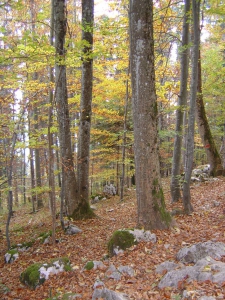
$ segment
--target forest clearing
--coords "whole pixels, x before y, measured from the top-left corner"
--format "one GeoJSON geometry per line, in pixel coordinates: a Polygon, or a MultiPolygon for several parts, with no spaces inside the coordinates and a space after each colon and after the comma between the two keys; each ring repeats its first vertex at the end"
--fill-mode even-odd
{"type": "MultiPolygon", "coordinates": [[[[103,281],[106,288],[118,292],[127,294],[131,300],[164,299],[200,299],[202,295],[212,296],[216,299],[224,299],[225,291],[225,284],[219,285],[209,281],[201,282],[194,281],[189,283],[185,280],[180,283],[178,289],[170,288],[159,289],[157,286],[162,275],[156,274],[155,270],[157,265],[167,260],[175,260],[175,255],[183,246],[211,240],[225,243],[225,177],[220,177],[211,180],[193,185],[191,190],[194,212],[190,215],[182,215],[174,216],[175,224],[173,228],[164,231],[153,230],[157,238],[157,243],[143,242],[127,250],[123,253],[103,261],[103,257],[107,254],[107,243],[110,237],[115,230],[126,228],[132,228],[136,226],[137,214],[135,194],[134,189],[126,190],[124,202],[120,202],[118,196],[112,197],[95,204],[97,218],[84,221],[69,221],[82,229],[82,232],[72,236],[65,235],[60,226],[59,221],[56,232],[56,238],[59,242],[55,245],[47,244],[42,244],[38,237],[42,232],[48,232],[51,228],[51,216],[47,207],[43,208],[35,214],[31,214],[31,208],[23,207],[15,211],[11,224],[11,235],[12,243],[21,243],[35,240],[34,244],[26,251],[19,253],[19,258],[11,264],[5,264],[4,257],[7,247],[4,235],[1,236],[1,270],[0,295],[3,300],[14,300],[18,299],[25,300],[36,299],[40,300],[53,299],[63,299],[59,296],[71,292],[81,297],[67,299],[92,299],[93,286],[97,279],[103,281]],[[69,258],[72,266],[72,270],[51,276],[40,286],[32,290],[22,284],[19,279],[20,273],[29,265],[35,262],[50,261],[48,259],[65,256],[69,258]],[[121,265],[131,266],[134,270],[134,276],[123,275],[119,281],[105,277],[105,269],[95,270],[83,270],[86,262],[94,260],[98,261],[102,260],[106,266],[113,265],[117,267],[121,265]],[[181,298],[185,291],[189,292],[189,298],[181,298]],[[53,298],[56,294],[60,298],[53,298]]],[[[171,204],[168,179],[163,181],[163,185],[167,208],[170,211],[181,207],[181,203],[171,204]]],[[[6,215],[1,215],[1,234],[5,232],[4,224],[6,215]]]]}

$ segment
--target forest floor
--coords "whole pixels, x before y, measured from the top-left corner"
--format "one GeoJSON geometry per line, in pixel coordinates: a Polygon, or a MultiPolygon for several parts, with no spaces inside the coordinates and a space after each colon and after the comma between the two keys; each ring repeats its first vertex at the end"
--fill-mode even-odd
{"type": "MultiPolygon", "coordinates": [[[[191,291],[189,299],[199,299],[201,295],[213,296],[217,299],[225,299],[225,285],[220,286],[210,282],[182,282],[178,289],[171,288],[159,289],[157,285],[162,275],[156,274],[155,269],[157,265],[167,260],[175,260],[175,255],[182,247],[209,240],[225,242],[225,177],[220,177],[215,180],[193,185],[191,191],[192,203],[195,211],[190,215],[175,215],[176,227],[162,231],[155,230],[151,232],[157,235],[157,243],[142,242],[121,254],[103,262],[107,267],[111,264],[116,266],[125,265],[131,266],[135,271],[134,277],[122,276],[120,281],[105,278],[104,270],[97,270],[83,271],[84,264],[90,260],[101,260],[107,253],[107,242],[114,231],[118,229],[135,227],[137,216],[135,190],[127,190],[124,202],[120,202],[116,196],[98,203],[96,213],[98,218],[91,220],[71,222],[81,228],[82,232],[74,236],[65,235],[58,225],[57,230],[57,239],[61,241],[54,245],[42,244],[38,238],[40,234],[51,229],[51,218],[47,207],[32,215],[31,208],[21,207],[17,209],[11,221],[11,244],[27,242],[35,238],[35,242],[29,250],[22,252],[14,263],[7,264],[3,261],[7,246],[4,234],[5,229],[6,215],[0,215],[0,227],[1,231],[0,244],[0,299],[45,300],[57,294],[62,294],[68,292],[74,292],[81,295],[81,299],[87,300],[92,298],[94,284],[97,278],[105,282],[105,287],[111,290],[127,294],[131,300],[163,299],[182,299],[181,295],[183,290],[191,291]],[[36,262],[48,262],[51,258],[68,256],[72,265],[72,271],[60,273],[52,276],[41,285],[34,290],[30,290],[19,281],[20,274],[29,265],[36,262]]],[[[169,211],[182,206],[181,204],[170,204],[169,180],[165,180],[163,184],[167,207],[169,211]]]]}

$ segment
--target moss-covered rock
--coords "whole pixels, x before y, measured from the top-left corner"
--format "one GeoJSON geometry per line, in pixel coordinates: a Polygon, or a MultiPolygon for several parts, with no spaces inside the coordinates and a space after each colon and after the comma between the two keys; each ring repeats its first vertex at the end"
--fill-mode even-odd
{"type": "Polygon", "coordinates": [[[50,229],[48,232],[44,232],[39,235],[39,240],[40,238],[41,243],[44,243],[48,237],[49,238],[51,235],[52,237],[52,232],[50,229]]]}
{"type": "Polygon", "coordinates": [[[43,284],[45,280],[45,278],[40,278],[40,269],[42,265],[42,264],[39,263],[35,263],[28,267],[25,271],[21,273],[20,277],[20,281],[24,284],[33,289],[34,289],[39,285],[43,284]]]}
{"type": "Polygon", "coordinates": [[[13,244],[11,247],[11,249],[17,249],[19,251],[25,251],[31,247],[32,247],[33,243],[34,245],[35,240],[30,240],[32,241],[25,242],[18,244],[13,244]]]}
{"type": "Polygon", "coordinates": [[[112,256],[117,253],[115,253],[115,249],[120,250],[124,250],[136,244],[137,243],[135,239],[134,235],[127,230],[118,230],[114,232],[108,243],[108,251],[110,256],[112,256]]]}
{"type": "Polygon", "coordinates": [[[53,260],[49,263],[45,263],[41,264],[42,263],[36,263],[28,267],[25,271],[21,273],[20,277],[20,281],[24,284],[33,289],[34,289],[38,286],[44,283],[44,281],[48,279],[50,274],[56,274],[63,271],[70,271],[71,269],[70,262],[68,258],[67,257],[63,257],[61,258],[57,258],[53,260]]]}
{"type": "Polygon", "coordinates": [[[94,268],[94,262],[92,261],[88,261],[84,267],[85,270],[90,270],[94,268]]]}
{"type": "Polygon", "coordinates": [[[7,263],[11,263],[15,261],[19,256],[18,250],[16,249],[11,249],[10,251],[9,249],[5,255],[5,262],[7,263]]]}

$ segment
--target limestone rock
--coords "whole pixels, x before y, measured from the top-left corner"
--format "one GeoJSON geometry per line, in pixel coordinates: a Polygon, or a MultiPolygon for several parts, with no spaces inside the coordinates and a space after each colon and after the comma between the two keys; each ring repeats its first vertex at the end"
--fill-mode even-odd
{"type": "Polygon", "coordinates": [[[177,259],[185,263],[195,263],[200,259],[209,256],[216,259],[221,259],[221,257],[225,255],[225,244],[220,242],[216,242],[208,241],[207,242],[199,243],[189,247],[185,247],[180,250],[177,255],[177,259]]]}
{"type": "Polygon", "coordinates": [[[113,291],[106,288],[102,288],[104,289],[95,289],[93,294],[92,296],[92,300],[100,299],[109,300],[129,300],[129,297],[125,294],[120,293],[116,292],[113,291]]]}
{"type": "Polygon", "coordinates": [[[65,233],[68,235],[72,235],[77,234],[81,232],[82,232],[82,230],[76,226],[72,224],[69,225],[69,226],[65,228],[65,233]]]}

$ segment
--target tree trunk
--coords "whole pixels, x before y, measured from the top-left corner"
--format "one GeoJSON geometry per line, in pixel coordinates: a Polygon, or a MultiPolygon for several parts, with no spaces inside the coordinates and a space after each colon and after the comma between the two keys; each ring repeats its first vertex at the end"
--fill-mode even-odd
{"type": "Polygon", "coordinates": [[[160,176],[158,145],[157,120],[157,109],[155,85],[154,54],[153,27],[153,5],[152,0],[134,0],[130,2],[130,53],[132,92],[133,124],[134,122],[134,145],[136,176],[136,189],[138,208],[138,225],[142,226],[146,229],[164,229],[169,227],[171,220],[170,214],[166,211],[160,176]]]}
{"type": "Polygon", "coordinates": [[[186,149],[185,162],[185,174],[183,186],[183,200],[184,212],[187,214],[191,213],[193,210],[191,203],[190,187],[191,175],[193,166],[194,148],[194,139],[195,119],[196,99],[197,95],[198,73],[198,63],[199,55],[200,35],[199,20],[200,10],[200,1],[192,0],[192,5],[193,27],[193,33],[194,41],[193,39],[192,58],[192,71],[191,78],[190,99],[190,103],[188,121],[188,128],[186,149]]]}
{"type": "MultiPolygon", "coordinates": [[[[22,174],[22,185],[23,189],[22,187],[23,191],[23,203],[26,204],[26,151],[24,148],[23,153],[23,159],[22,174]]],[[[23,140],[25,143],[25,135],[23,132],[23,140]]]]}
{"type": "Polygon", "coordinates": [[[177,202],[181,198],[180,191],[180,175],[181,161],[182,147],[182,143],[184,128],[184,110],[186,109],[187,101],[187,93],[188,73],[189,51],[189,46],[188,48],[189,40],[189,20],[190,4],[190,0],[185,0],[185,4],[183,25],[182,40],[181,65],[180,88],[180,93],[178,99],[178,108],[176,112],[176,124],[174,144],[173,157],[171,183],[171,192],[172,202],[177,202]]]}
{"type": "MultiPolygon", "coordinates": [[[[34,151],[32,147],[33,146],[29,146],[30,155],[29,156],[30,164],[30,168],[31,192],[31,193],[32,211],[35,212],[36,192],[35,194],[35,178],[34,161],[34,151]]],[[[29,139],[31,136],[31,124],[30,120],[32,113],[30,112],[28,112],[28,133],[29,139]]]]}
{"type": "MultiPolygon", "coordinates": [[[[35,162],[36,188],[37,188],[41,189],[42,185],[41,172],[40,153],[38,143],[38,137],[36,140],[36,146],[34,150],[35,154],[35,162]]],[[[35,29],[36,15],[35,4],[34,0],[30,0],[30,4],[31,22],[31,26],[32,34],[34,37],[35,33],[35,29]]],[[[34,124],[34,128],[37,135],[38,135],[39,126],[39,122],[38,117],[39,113],[38,109],[37,104],[34,104],[33,110],[34,124]]],[[[37,203],[37,208],[39,209],[43,207],[42,193],[41,191],[37,189],[36,191],[37,203]]],[[[32,78],[34,81],[38,80],[38,73],[34,72],[32,76],[32,78]]]]}
{"type": "Polygon", "coordinates": [[[13,178],[12,182],[13,186],[14,202],[14,203],[17,207],[19,206],[19,202],[18,187],[18,182],[16,173],[12,174],[14,175],[13,178]]]}
{"type": "Polygon", "coordinates": [[[67,23],[66,16],[66,4],[65,0],[55,0],[54,4],[55,44],[56,53],[55,74],[55,96],[57,107],[57,112],[59,128],[59,133],[60,147],[61,155],[62,171],[64,178],[64,182],[65,186],[63,188],[65,196],[65,201],[67,208],[67,214],[71,215],[79,203],[79,199],[76,179],[75,176],[73,159],[71,145],[71,141],[70,122],[68,105],[67,84],[66,72],[65,57],[66,50],[65,49],[65,40],[67,23]]]}
{"type": "Polygon", "coordinates": [[[56,153],[56,165],[57,173],[58,185],[61,189],[61,180],[60,165],[60,160],[58,148],[59,148],[58,141],[58,137],[56,133],[55,137],[56,153]]]}
{"type": "Polygon", "coordinates": [[[222,145],[221,146],[220,151],[222,158],[223,174],[225,177],[225,170],[224,172],[225,168],[225,124],[224,122],[223,127],[224,133],[222,141],[222,145]]]}
{"type": "MultiPolygon", "coordinates": [[[[126,136],[127,128],[127,114],[128,108],[129,90],[129,82],[127,78],[126,83],[126,92],[124,108],[124,126],[123,135],[122,154],[122,170],[120,186],[120,201],[123,201],[124,194],[125,176],[125,167],[126,149],[126,140],[127,140],[126,136]]],[[[128,65],[127,76],[129,76],[130,68],[128,65]]]]}
{"type": "Polygon", "coordinates": [[[201,65],[200,51],[199,50],[198,71],[198,92],[196,100],[196,118],[200,135],[201,137],[202,142],[206,151],[207,158],[208,162],[210,165],[210,175],[212,176],[221,175],[222,173],[222,168],[223,170],[221,159],[216,147],[209,125],[205,110],[203,98],[202,87],[201,65]]]}
{"type": "MultiPolygon", "coordinates": [[[[55,185],[54,164],[54,159],[53,144],[54,146],[53,139],[53,134],[51,131],[51,129],[53,125],[53,92],[51,88],[49,88],[49,101],[48,122],[48,156],[49,184],[49,190],[50,204],[52,219],[52,238],[53,246],[55,243],[55,239],[56,217],[56,204],[55,189],[55,185]]],[[[54,20],[53,22],[54,14],[54,0],[51,0],[51,20],[50,39],[50,43],[53,47],[54,27],[54,20]]],[[[49,69],[49,75],[50,83],[54,82],[53,68],[51,66],[49,69]]]]}
{"type": "MultiPolygon", "coordinates": [[[[78,144],[77,167],[79,194],[80,198],[80,211],[83,205],[85,211],[89,205],[89,172],[90,150],[90,133],[91,125],[92,103],[93,70],[93,59],[92,55],[93,41],[93,34],[94,12],[94,0],[82,0],[82,41],[85,41],[85,45],[83,49],[82,60],[82,79],[81,83],[82,87],[81,92],[80,117],[79,131],[78,144]]],[[[75,214],[79,214],[82,212],[76,211],[75,214]]]]}

